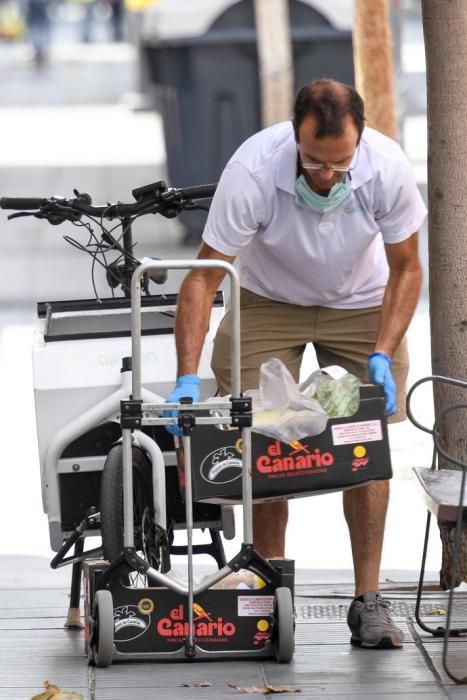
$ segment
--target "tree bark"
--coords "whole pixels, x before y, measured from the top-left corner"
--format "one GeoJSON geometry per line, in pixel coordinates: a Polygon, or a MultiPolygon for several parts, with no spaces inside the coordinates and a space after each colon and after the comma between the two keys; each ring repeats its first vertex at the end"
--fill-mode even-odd
{"type": "MultiPolygon", "coordinates": [[[[440,574],[440,585],[443,590],[451,589],[451,564],[454,552],[454,541],[456,529],[452,524],[439,522],[439,526],[442,545],[442,558],[440,574]]],[[[467,569],[466,540],[464,535],[462,552],[459,560],[454,582],[453,583],[456,588],[462,581],[467,581],[467,569]]]]}
{"type": "MultiPolygon", "coordinates": [[[[467,376],[467,203],[466,190],[467,132],[467,83],[466,79],[467,59],[467,14],[465,10],[465,0],[422,0],[422,10],[427,72],[429,240],[429,276],[432,366],[434,374],[466,380],[467,376]]],[[[460,462],[467,463],[467,437],[466,426],[467,410],[458,410],[451,413],[440,427],[440,441],[446,452],[460,462]]],[[[467,400],[466,391],[444,384],[434,384],[435,416],[439,415],[447,407],[467,400]]],[[[441,584],[445,588],[450,586],[449,572],[452,558],[452,535],[444,524],[440,524],[443,553],[441,584]]],[[[467,536],[464,531],[460,566],[456,576],[457,584],[467,576],[467,536]]],[[[457,468],[452,463],[445,461],[440,466],[447,468],[457,468]]]]}
{"type": "Polygon", "coordinates": [[[388,0],[354,0],[354,27],[353,38],[356,87],[364,99],[367,124],[394,139],[397,139],[397,128],[395,104],[391,28],[389,17],[388,0]]]}

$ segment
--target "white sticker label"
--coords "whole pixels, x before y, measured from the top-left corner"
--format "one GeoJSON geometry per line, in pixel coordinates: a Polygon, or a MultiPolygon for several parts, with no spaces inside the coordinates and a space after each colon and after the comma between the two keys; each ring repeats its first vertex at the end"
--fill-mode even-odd
{"type": "Polygon", "coordinates": [[[267,616],[272,613],[273,609],[274,596],[238,596],[238,616],[251,616],[258,617],[267,616]]]}
{"type": "Polygon", "coordinates": [[[334,445],[350,444],[360,442],[364,442],[379,441],[383,439],[381,420],[371,420],[335,425],[331,426],[334,445]]]}

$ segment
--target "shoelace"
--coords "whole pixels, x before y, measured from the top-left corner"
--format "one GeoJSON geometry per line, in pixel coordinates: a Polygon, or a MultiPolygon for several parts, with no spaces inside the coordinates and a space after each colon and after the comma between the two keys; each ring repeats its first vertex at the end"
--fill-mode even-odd
{"type": "Polygon", "coordinates": [[[389,610],[391,607],[391,602],[378,595],[375,602],[368,602],[364,605],[369,612],[374,612],[377,614],[381,614],[385,619],[387,621],[392,623],[392,620],[390,616],[389,610]]]}

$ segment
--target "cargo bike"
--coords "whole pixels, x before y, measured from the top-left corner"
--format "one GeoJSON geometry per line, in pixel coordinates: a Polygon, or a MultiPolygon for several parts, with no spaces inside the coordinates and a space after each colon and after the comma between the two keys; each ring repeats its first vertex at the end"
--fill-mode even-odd
{"type": "MultiPolygon", "coordinates": [[[[33,349],[34,382],[44,510],[48,514],[51,545],[56,554],[50,566],[73,565],[67,627],[78,627],[81,577],[84,571],[85,595],[85,640],[89,663],[106,667],[116,660],[259,657],[274,657],[280,662],[290,662],[294,651],[293,561],[266,561],[255,551],[252,543],[251,400],[240,395],[240,357],[239,281],[234,267],[224,262],[183,260],[163,261],[152,259],[140,263],[133,252],[132,225],[139,216],[158,213],[171,217],[184,210],[198,207],[214,193],[215,185],[176,189],[159,182],[132,191],[135,203],[94,206],[89,195],[75,192],[75,198],[2,198],[0,207],[19,210],[10,217],[31,215],[54,224],[69,222],[86,228],[90,236],[87,246],[70,240],[104,266],[110,288],[122,287],[123,295],[106,299],[45,302],[38,305],[39,325],[33,349]],[[168,269],[185,269],[203,266],[221,266],[230,277],[234,331],[232,345],[232,392],[226,417],[226,401],[208,404],[166,404],[163,397],[172,389],[175,373],[173,322],[177,298],[175,294],[149,295],[150,280],[164,283],[168,269]],[[236,429],[241,437],[242,470],[243,542],[237,555],[227,562],[219,533],[230,539],[234,534],[232,507],[216,503],[193,502],[191,475],[191,437],[202,424],[236,429]],[[242,569],[255,575],[261,588],[220,589],[215,586],[242,569]],[[193,557],[200,552],[213,555],[219,570],[195,583],[193,557]],[[177,422],[182,435],[180,441],[185,462],[182,486],[172,439],[164,427],[177,422]],[[187,554],[187,583],[182,583],[172,574],[172,555],[187,554]],[[212,541],[206,545],[193,543],[193,529],[209,530],[212,541]],[[186,530],[187,546],[174,545],[174,530],[186,530]],[[85,550],[86,537],[101,537],[101,545],[85,550]],[[123,231],[119,236],[102,222],[115,220],[123,231]],[[163,415],[168,409],[178,410],[178,417],[163,415]]],[[[220,292],[213,303],[210,329],[200,364],[203,394],[208,397],[216,389],[208,366],[213,335],[222,315],[223,301],[220,292]]]]}

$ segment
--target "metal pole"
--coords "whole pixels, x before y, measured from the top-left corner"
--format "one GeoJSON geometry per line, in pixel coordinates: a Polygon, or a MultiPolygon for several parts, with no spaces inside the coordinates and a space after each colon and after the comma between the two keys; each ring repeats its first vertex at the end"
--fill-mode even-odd
{"type": "Polygon", "coordinates": [[[236,271],[232,267],[232,272],[236,274],[231,276],[231,320],[232,324],[231,341],[231,392],[233,397],[239,397],[241,392],[241,377],[240,354],[240,335],[241,331],[240,324],[240,283],[236,271]]]}
{"type": "Polygon", "coordinates": [[[130,429],[123,429],[122,434],[123,477],[123,502],[124,524],[124,547],[134,547],[134,531],[133,508],[133,483],[132,460],[132,437],[130,429]]]}
{"type": "Polygon", "coordinates": [[[193,573],[193,505],[192,500],[193,496],[192,492],[191,451],[191,440],[190,436],[183,436],[183,447],[185,467],[185,511],[187,535],[188,569],[188,616],[189,630],[188,643],[191,648],[194,644],[193,613],[193,602],[194,604],[193,593],[194,582],[193,573]]]}
{"type": "Polygon", "coordinates": [[[246,544],[253,544],[253,537],[252,488],[251,457],[251,428],[242,428],[242,444],[243,448],[242,457],[242,489],[243,511],[243,542],[246,544]]]}

